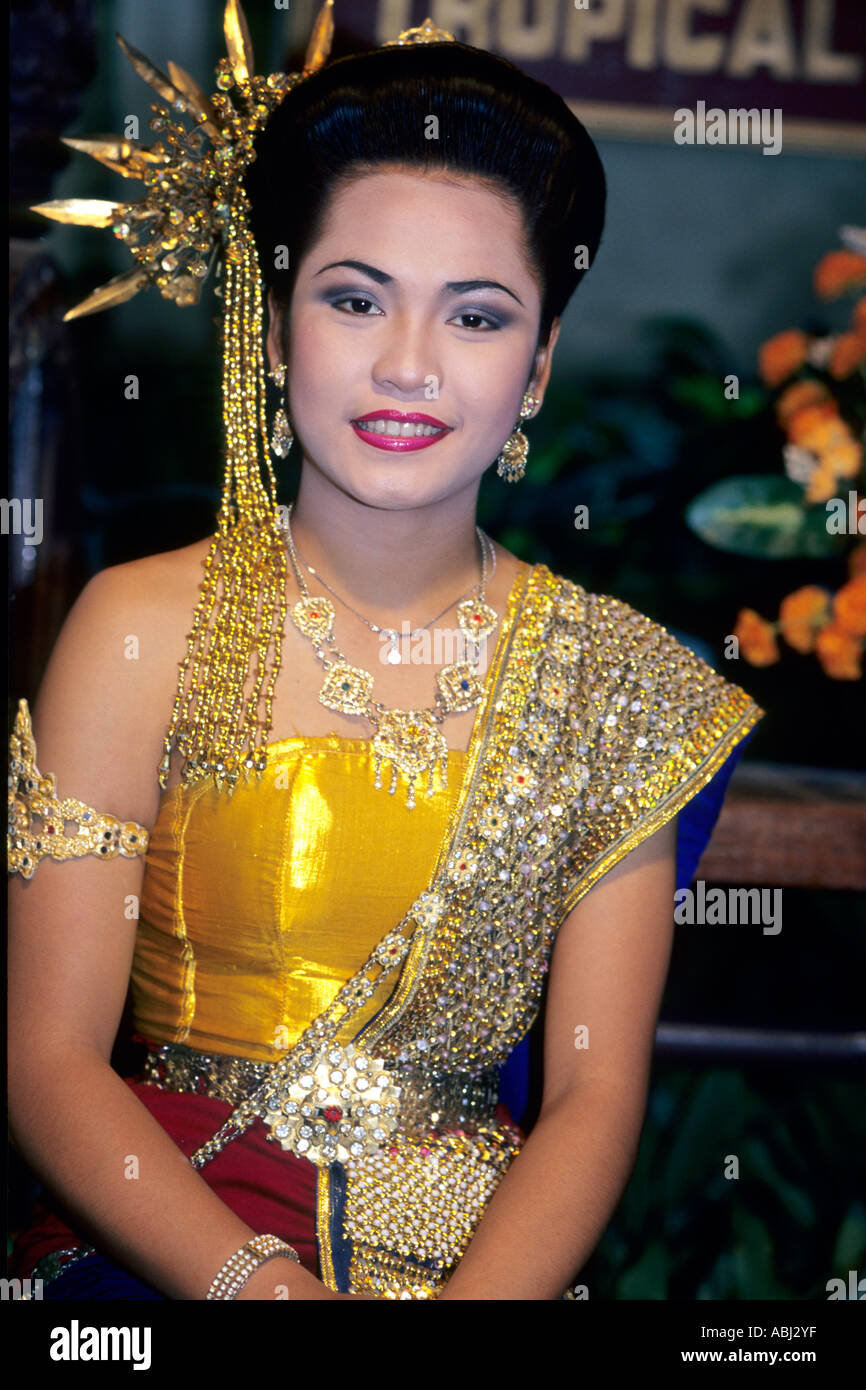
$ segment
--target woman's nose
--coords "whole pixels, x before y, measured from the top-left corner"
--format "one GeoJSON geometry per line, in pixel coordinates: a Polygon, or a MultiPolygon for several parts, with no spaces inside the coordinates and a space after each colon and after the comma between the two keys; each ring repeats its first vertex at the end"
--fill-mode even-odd
{"type": "MultiPolygon", "coordinates": [[[[428,322],[419,316],[397,314],[387,327],[383,341],[376,342],[378,350],[372,373],[379,383],[417,398],[419,392],[428,393],[431,387],[438,393],[441,380],[441,366],[432,347],[428,322]]],[[[436,397],[426,393],[424,399],[432,399],[436,397]]]]}

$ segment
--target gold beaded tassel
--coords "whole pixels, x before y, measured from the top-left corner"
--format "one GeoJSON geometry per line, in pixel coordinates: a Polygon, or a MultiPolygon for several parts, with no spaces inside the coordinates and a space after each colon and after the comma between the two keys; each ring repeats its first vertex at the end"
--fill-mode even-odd
{"type": "Polygon", "coordinates": [[[247,216],[246,193],[240,188],[233,203],[223,289],[223,417],[226,435],[226,466],[216,535],[204,564],[204,578],[185,657],[180,666],[178,686],[160,770],[160,785],[166,786],[173,737],[186,762],[181,775],[185,784],[211,773],[218,787],[233,787],[243,771],[265,767],[264,744],[271,726],[274,689],[280,662],[286,614],[287,556],[277,508],[275,475],[267,452],[261,275],[247,216]],[[252,691],[244,697],[252,667],[252,691]],[[265,465],[264,478],[259,451],[260,441],[265,465]]]}

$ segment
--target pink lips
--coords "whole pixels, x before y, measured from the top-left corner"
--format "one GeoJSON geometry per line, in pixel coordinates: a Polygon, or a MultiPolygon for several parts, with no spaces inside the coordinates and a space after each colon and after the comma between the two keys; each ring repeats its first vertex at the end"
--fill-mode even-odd
{"type": "Polygon", "coordinates": [[[358,437],[375,447],[400,452],[406,452],[426,448],[442,439],[451,431],[442,421],[422,413],[403,413],[393,410],[373,411],[350,423],[358,437]],[[442,434],[414,437],[387,436],[362,429],[364,420],[391,419],[403,423],[426,424],[441,430],[442,434]]]}

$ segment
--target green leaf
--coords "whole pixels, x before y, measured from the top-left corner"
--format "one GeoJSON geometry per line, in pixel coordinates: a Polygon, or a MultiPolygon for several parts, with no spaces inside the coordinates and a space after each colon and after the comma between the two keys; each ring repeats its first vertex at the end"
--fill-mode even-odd
{"type": "Polygon", "coordinates": [[[670,1257],[666,1248],[661,1242],[655,1242],[646,1248],[639,1261],[628,1270],[623,1273],[617,1284],[617,1298],[623,1300],[667,1300],[670,1257]]]}
{"type": "Polygon", "coordinates": [[[670,389],[671,396],[682,403],[695,409],[708,419],[720,422],[752,417],[765,408],[768,401],[768,393],[761,388],[745,387],[737,397],[730,398],[725,395],[724,381],[715,373],[680,377],[673,382],[670,389]]]}
{"type": "Polygon", "coordinates": [[[716,1301],[729,1299],[734,1288],[735,1278],[734,1259],[730,1251],[722,1251],[709,1275],[699,1284],[695,1296],[697,1300],[705,1300],[716,1301]]]}
{"type": "Polygon", "coordinates": [[[866,1210],[860,1202],[855,1202],[849,1209],[841,1225],[837,1236],[832,1263],[833,1270],[852,1269],[862,1269],[866,1261],[866,1210]]]}
{"type": "Polygon", "coordinates": [[[778,1283],[773,1266],[773,1241],[765,1223],[743,1206],[734,1206],[732,1217],[736,1243],[733,1251],[736,1274],[736,1296],[744,1300],[784,1298],[789,1296],[789,1291],[778,1283]]]}
{"type": "Polygon", "coordinates": [[[768,401],[768,393],[761,387],[746,387],[740,391],[739,399],[730,402],[736,418],[750,418],[759,413],[766,408],[768,401]]]}
{"type": "MultiPolygon", "coordinates": [[[[701,1077],[691,1095],[683,1100],[674,1142],[660,1177],[663,1186],[665,1207],[671,1209],[688,1199],[692,1193],[705,1198],[708,1183],[718,1178],[724,1179],[724,1162],[726,1154],[739,1152],[740,1141],[754,1108],[755,1096],[746,1088],[741,1072],[715,1070],[701,1077]]],[[[725,1181],[725,1188],[736,1185],[725,1181]]]]}
{"type": "Polygon", "coordinates": [[[707,489],[686,506],[685,519],[690,528],[708,544],[719,549],[743,555],[775,558],[832,556],[844,548],[845,538],[829,534],[826,526],[827,514],[824,507],[808,508],[804,506],[802,489],[790,479],[771,475],[729,477],[707,489]]]}
{"type": "Polygon", "coordinates": [[[730,418],[732,402],[725,397],[723,385],[717,377],[700,375],[680,378],[672,382],[670,390],[673,398],[696,409],[705,417],[718,421],[730,418]]]}
{"type": "Polygon", "coordinates": [[[502,528],[498,538],[501,545],[510,550],[520,558],[525,558],[532,554],[533,540],[532,534],[526,528],[509,526],[502,528]]]}
{"type": "Polygon", "coordinates": [[[561,446],[536,449],[532,449],[530,440],[531,479],[534,486],[544,486],[555,480],[563,470],[564,466],[572,456],[572,450],[561,446]]]}
{"type": "MultiPolygon", "coordinates": [[[[748,1181],[751,1174],[762,1179],[783,1204],[793,1219],[805,1226],[811,1226],[817,1219],[814,1204],[806,1191],[786,1179],[780,1172],[769,1149],[763,1140],[756,1137],[748,1137],[740,1146],[742,1160],[740,1172],[742,1180],[748,1181]]],[[[777,1117],[776,1124],[781,1125],[782,1121],[777,1117]]]]}

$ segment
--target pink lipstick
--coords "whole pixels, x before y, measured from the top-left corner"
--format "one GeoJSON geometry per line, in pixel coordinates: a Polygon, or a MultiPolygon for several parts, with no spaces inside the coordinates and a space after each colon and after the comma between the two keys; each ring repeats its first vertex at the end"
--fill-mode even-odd
{"type": "Polygon", "coordinates": [[[400,452],[416,451],[434,444],[452,431],[441,421],[428,415],[416,412],[404,413],[389,409],[371,412],[350,422],[358,437],[377,448],[400,452]]]}

